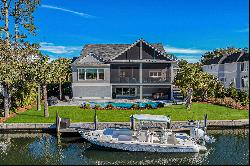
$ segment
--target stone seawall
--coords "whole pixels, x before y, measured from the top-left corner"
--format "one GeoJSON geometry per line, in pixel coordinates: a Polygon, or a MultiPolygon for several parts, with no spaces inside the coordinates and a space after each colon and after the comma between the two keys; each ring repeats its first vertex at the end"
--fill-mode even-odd
{"type": "MultiPolygon", "coordinates": [[[[56,127],[56,125],[52,123],[0,123],[0,132],[7,131],[19,131],[23,130],[34,131],[55,131],[56,127]]],[[[207,128],[209,129],[213,129],[234,128],[249,128],[249,120],[247,119],[245,120],[209,120],[207,124],[207,128]]],[[[84,129],[88,130],[90,129],[94,129],[94,124],[89,122],[85,122],[87,123],[71,123],[69,128],[65,129],[59,129],[63,132],[76,132],[78,128],[79,129],[84,129]]],[[[102,129],[110,127],[112,127],[129,128],[131,123],[127,122],[98,122],[97,125],[97,129],[102,129]]],[[[174,129],[179,129],[179,128],[184,125],[188,125],[186,121],[173,121],[171,124],[171,128],[174,129]]],[[[160,127],[162,126],[166,126],[166,124],[164,123],[158,123],[155,122],[151,123],[145,123],[145,125],[156,126],[160,127]]],[[[203,121],[201,121],[200,125],[203,126],[203,121]]],[[[138,127],[138,123],[136,123],[136,128],[138,127]]]]}

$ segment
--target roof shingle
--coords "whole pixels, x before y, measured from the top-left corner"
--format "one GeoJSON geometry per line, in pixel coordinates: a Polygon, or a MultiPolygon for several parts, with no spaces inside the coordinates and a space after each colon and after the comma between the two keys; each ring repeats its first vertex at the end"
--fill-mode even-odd
{"type": "MultiPolygon", "coordinates": [[[[104,62],[110,60],[114,58],[119,54],[128,48],[132,44],[86,44],[82,50],[81,53],[80,57],[74,61],[74,64],[76,64],[80,63],[83,58],[91,54],[94,58],[98,59],[100,62],[104,62]]],[[[163,45],[160,43],[149,44],[155,48],[159,51],[165,53],[165,51],[163,45]]]]}

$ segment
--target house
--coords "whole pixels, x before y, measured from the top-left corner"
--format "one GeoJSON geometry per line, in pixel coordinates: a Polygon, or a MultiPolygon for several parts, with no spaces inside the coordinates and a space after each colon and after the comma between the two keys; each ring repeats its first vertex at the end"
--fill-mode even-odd
{"type": "Polygon", "coordinates": [[[167,55],[161,43],[148,43],[141,38],[132,44],[86,44],[83,49],[80,56],[72,64],[72,88],[73,98],[94,99],[130,98],[136,98],[140,99],[147,98],[172,100],[173,95],[173,87],[172,82],[174,77],[173,72],[173,67],[176,62],[176,60],[167,55]]]}
{"type": "Polygon", "coordinates": [[[210,60],[202,67],[204,71],[215,76],[223,83],[225,88],[229,88],[230,84],[237,88],[235,89],[246,91],[248,94],[249,88],[249,53],[247,52],[241,51],[243,52],[239,52],[228,55],[227,54],[214,58],[210,60]]]}

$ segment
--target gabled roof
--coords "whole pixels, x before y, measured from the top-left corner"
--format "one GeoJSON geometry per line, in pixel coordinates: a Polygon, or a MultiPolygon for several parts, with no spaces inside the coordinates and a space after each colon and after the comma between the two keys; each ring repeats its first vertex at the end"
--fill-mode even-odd
{"type": "Polygon", "coordinates": [[[240,62],[249,61],[249,53],[244,53],[238,60],[237,62],[240,62]]]}
{"type": "Polygon", "coordinates": [[[103,63],[110,61],[115,58],[117,57],[141,41],[152,48],[153,49],[154,49],[160,54],[165,56],[166,54],[166,53],[162,44],[160,43],[156,43],[150,44],[147,42],[141,39],[138,40],[132,44],[86,44],[81,52],[81,53],[80,57],[73,62],[73,64],[80,64],[85,57],[90,56],[91,56],[103,63]]]}
{"type": "Polygon", "coordinates": [[[230,63],[237,62],[237,60],[241,57],[239,56],[244,55],[240,52],[236,52],[238,53],[234,53],[229,55],[223,60],[221,64],[230,63]]]}
{"type": "Polygon", "coordinates": [[[205,65],[218,64],[222,64],[229,63],[238,62],[249,61],[249,53],[245,52],[238,52],[236,53],[235,53],[225,56],[226,55],[222,56],[222,55],[218,57],[216,57],[207,61],[205,65]]]}
{"type": "Polygon", "coordinates": [[[141,41],[143,43],[150,47],[156,51],[160,54],[164,56],[165,56],[166,53],[162,44],[160,43],[150,44],[144,40],[142,39],[140,39],[134,42],[134,43],[130,45],[125,49],[121,52],[111,59],[109,60],[115,59],[115,58],[120,56],[120,55],[124,53],[130,49],[134,46],[141,41]]]}
{"type": "Polygon", "coordinates": [[[218,56],[220,57],[216,57],[212,59],[207,60],[205,64],[205,65],[218,64],[221,59],[223,56],[218,56]]]}

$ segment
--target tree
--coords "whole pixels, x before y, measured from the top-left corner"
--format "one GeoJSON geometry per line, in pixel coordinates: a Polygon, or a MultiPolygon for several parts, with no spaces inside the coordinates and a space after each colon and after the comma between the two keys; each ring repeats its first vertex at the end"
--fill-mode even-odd
{"type": "Polygon", "coordinates": [[[59,99],[62,100],[62,83],[68,82],[70,78],[71,72],[71,68],[70,63],[71,65],[71,59],[65,58],[60,58],[51,62],[53,77],[55,79],[51,80],[55,83],[59,84],[59,99]]]}
{"type": "MultiPolygon", "coordinates": [[[[53,78],[52,67],[50,63],[49,65],[49,57],[40,53],[39,53],[37,58],[35,59],[33,63],[33,67],[32,71],[34,80],[39,85],[38,87],[42,86],[43,95],[44,101],[44,115],[45,117],[49,117],[48,104],[47,91],[47,87],[48,83],[50,83],[53,78]]],[[[38,95],[40,95],[39,93],[38,95]]],[[[39,102],[38,104],[40,104],[39,102]]]]}
{"type": "Polygon", "coordinates": [[[0,14],[0,19],[4,21],[4,25],[0,26],[0,32],[4,31],[5,36],[3,36],[0,42],[1,44],[1,48],[0,67],[1,71],[0,75],[1,75],[0,81],[2,85],[4,93],[4,105],[5,117],[9,117],[9,111],[11,104],[11,91],[13,90],[14,84],[22,74],[20,74],[20,64],[22,64],[22,60],[23,60],[29,55],[25,51],[27,47],[21,43],[19,46],[18,42],[23,42],[22,38],[26,36],[25,34],[28,33],[34,34],[35,28],[34,24],[33,13],[36,7],[39,3],[39,0],[0,0],[0,10],[2,11],[0,14]],[[9,25],[13,21],[14,32],[10,30],[9,25]],[[14,42],[11,41],[14,39],[14,42]]]}
{"type": "Polygon", "coordinates": [[[180,60],[178,64],[180,68],[174,80],[174,84],[180,87],[181,90],[184,95],[187,94],[187,90],[191,88],[193,89],[193,93],[194,97],[198,98],[203,101],[207,101],[208,96],[210,95],[210,96],[214,95],[217,87],[221,86],[221,84],[214,76],[209,74],[202,71],[201,64],[197,63],[192,64],[188,64],[188,62],[184,60],[180,60]]]}
{"type": "Polygon", "coordinates": [[[8,117],[11,104],[11,96],[16,93],[19,89],[24,87],[29,80],[27,67],[30,63],[30,59],[31,55],[36,53],[36,46],[34,45],[30,45],[29,43],[21,42],[23,43],[18,43],[8,42],[11,44],[6,47],[6,45],[3,40],[0,40],[0,81],[3,87],[4,95],[4,103],[5,117],[8,117]]]}

